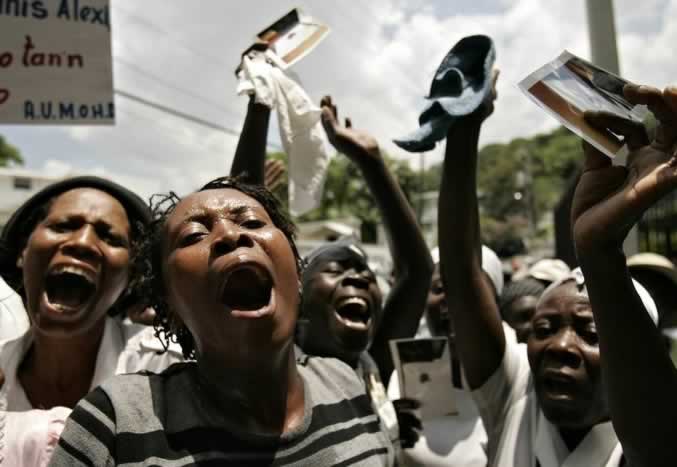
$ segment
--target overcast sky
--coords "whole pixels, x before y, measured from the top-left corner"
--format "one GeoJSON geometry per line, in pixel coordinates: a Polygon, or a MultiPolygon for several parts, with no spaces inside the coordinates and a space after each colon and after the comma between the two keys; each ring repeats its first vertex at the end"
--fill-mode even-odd
{"type": "MultiPolygon", "coordinates": [[[[529,136],[557,125],[516,89],[517,81],[565,49],[585,57],[589,56],[584,0],[386,0],[352,1],[300,0],[112,0],[115,87],[237,130],[241,126],[247,99],[236,96],[233,72],[241,51],[251,43],[254,34],[296,5],[333,27],[331,35],[295,68],[309,94],[317,101],[325,94],[333,95],[342,115],[351,115],[354,126],[373,132],[388,152],[398,157],[410,157],[389,141],[414,129],[421,103],[435,69],[449,48],[465,35],[483,33],[495,39],[498,66],[501,70],[496,111],[483,130],[482,143],[507,141],[518,136],[529,136]]],[[[58,127],[0,126],[0,133],[21,149],[28,167],[56,172],[70,170],[108,175],[145,195],[170,188],[182,193],[228,171],[237,138],[204,128],[117,97],[118,120],[115,127],[58,127]]],[[[661,86],[677,80],[677,65],[672,48],[677,41],[677,12],[677,0],[642,0],[640,9],[636,0],[615,0],[622,75],[631,80],[661,86]]],[[[428,156],[428,162],[441,159],[440,147],[428,156]]],[[[277,127],[271,127],[270,141],[278,142],[277,127]]]]}

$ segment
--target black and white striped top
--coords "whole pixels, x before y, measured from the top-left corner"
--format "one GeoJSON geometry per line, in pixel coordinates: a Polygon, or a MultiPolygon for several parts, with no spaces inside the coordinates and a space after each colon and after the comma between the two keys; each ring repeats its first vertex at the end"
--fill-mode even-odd
{"type": "Polygon", "coordinates": [[[389,466],[393,464],[392,444],[383,433],[362,383],[351,368],[337,360],[306,356],[297,364],[305,386],[305,419],[295,431],[277,437],[265,436],[234,430],[230,421],[201,396],[195,362],[176,364],[160,374],[119,375],[96,389],[80,402],[68,420],[50,466],[193,466],[389,466]]]}

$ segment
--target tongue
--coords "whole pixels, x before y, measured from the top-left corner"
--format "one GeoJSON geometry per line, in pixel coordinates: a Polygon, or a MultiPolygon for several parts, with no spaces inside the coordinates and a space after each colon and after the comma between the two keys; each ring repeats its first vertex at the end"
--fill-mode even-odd
{"type": "Polygon", "coordinates": [[[92,285],[85,279],[75,274],[67,273],[63,273],[47,278],[46,289],[50,303],[67,308],[77,308],[83,305],[90,297],[94,289],[92,285]]]}

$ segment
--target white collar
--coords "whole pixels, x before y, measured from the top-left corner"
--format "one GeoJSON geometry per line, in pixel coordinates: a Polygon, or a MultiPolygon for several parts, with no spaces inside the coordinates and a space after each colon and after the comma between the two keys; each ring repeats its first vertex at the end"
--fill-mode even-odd
{"type": "Polygon", "coordinates": [[[6,300],[6,299],[14,297],[18,297],[17,293],[0,277],[0,301],[6,300]]]}
{"type": "MultiPolygon", "coordinates": [[[[5,343],[0,349],[0,366],[5,375],[5,383],[0,391],[1,407],[6,404],[5,409],[12,411],[24,411],[33,409],[17,377],[17,370],[33,342],[33,333],[30,328],[23,336],[5,343]]],[[[116,374],[118,358],[124,349],[125,342],[120,323],[115,318],[106,317],[103,334],[97,355],[95,370],[90,389],[94,389],[108,378],[116,374]]]]}
{"type": "Polygon", "coordinates": [[[537,430],[534,443],[534,454],[539,460],[542,467],[604,467],[608,461],[619,442],[617,438],[611,422],[602,423],[595,425],[580,443],[573,452],[569,452],[557,428],[546,419],[543,412],[539,410],[539,417],[537,430]]]}

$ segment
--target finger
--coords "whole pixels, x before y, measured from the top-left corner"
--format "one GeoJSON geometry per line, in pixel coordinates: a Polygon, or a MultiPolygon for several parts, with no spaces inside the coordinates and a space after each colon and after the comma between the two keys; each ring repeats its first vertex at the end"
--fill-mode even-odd
{"type": "Polygon", "coordinates": [[[675,114],[663,97],[663,92],[657,88],[650,86],[642,85],[638,86],[634,85],[626,85],[624,88],[624,93],[629,101],[635,104],[646,105],[661,123],[675,123],[675,114]]]}
{"type": "Polygon", "coordinates": [[[624,86],[623,93],[627,100],[636,105],[649,105],[649,101],[657,96],[660,96],[661,92],[656,88],[649,86],[629,83],[624,86]]]}
{"type": "Polygon", "coordinates": [[[496,89],[498,79],[500,75],[500,70],[496,68],[496,69],[493,70],[492,75],[492,93],[494,100],[498,95],[497,91],[497,87],[496,89]]]}
{"type": "Polygon", "coordinates": [[[418,441],[420,436],[416,431],[412,430],[406,431],[408,430],[400,430],[400,443],[403,449],[408,449],[413,448],[418,441]]]}
{"type": "Polygon", "coordinates": [[[664,100],[672,112],[677,116],[677,86],[672,85],[665,88],[663,92],[663,96],[664,100]]]}
{"type": "Polygon", "coordinates": [[[597,170],[612,166],[611,159],[591,145],[591,144],[583,140],[582,145],[585,158],[584,159],[583,170],[584,172],[597,170]]]}
{"type": "Polygon", "coordinates": [[[323,107],[331,107],[331,97],[327,95],[328,96],[323,96],[320,102],[320,106],[323,107]]]}
{"type": "Polygon", "coordinates": [[[322,107],[321,121],[326,133],[330,140],[336,135],[336,126],[338,125],[332,108],[327,106],[322,107]]]}
{"type": "Polygon", "coordinates": [[[345,121],[345,127],[348,128],[352,128],[352,122],[350,118],[346,118],[345,121]]]}
{"type": "Polygon", "coordinates": [[[421,403],[419,400],[410,398],[399,398],[401,399],[393,400],[393,404],[397,410],[415,410],[421,408],[421,403]]]}
{"type": "Polygon", "coordinates": [[[401,426],[405,427],[410,428],[421,430],[423,429],[421,420],[413,414],[408,412],[398,412],[398,422],[401,426]]]}
{"type": "Polygon", "coordinates": [[[646,129],[642,123],[607,112],[584,112],[584,119],[592,126],[606,133],[610,130],[611,132],[624,137],[624,142],[632,149],[637,149],[650,143],[646,129]]]}

